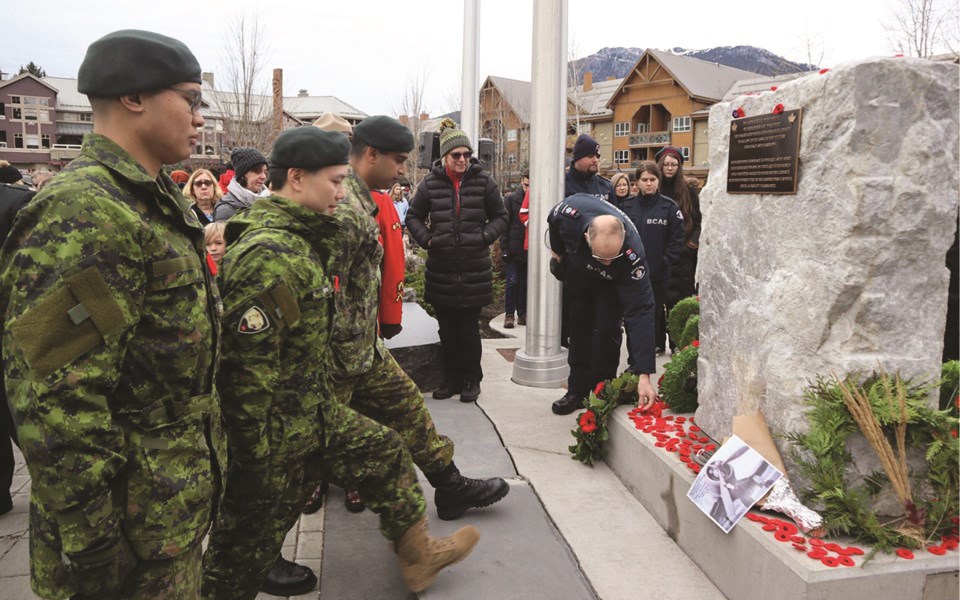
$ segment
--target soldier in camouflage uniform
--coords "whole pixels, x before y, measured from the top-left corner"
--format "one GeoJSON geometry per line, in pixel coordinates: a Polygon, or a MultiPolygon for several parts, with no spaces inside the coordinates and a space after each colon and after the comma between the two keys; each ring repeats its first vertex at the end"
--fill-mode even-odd
{"type": "Polygon", "coordinates": [[[200,66],[187,47],[176,40],[150,32],[127,30],[110,34],[91,44],[79,72],[78,89],[92,98],[96,132],[87,136],[78,157],[21,211],[0,256],[0,305],[3,309],[3,356],[7,395],[13,410],[22,450],[31,476],[30,537],[31,586],[43,598],[197,598],[200,590],[201,545],[221,493],[219,465],[225,449],[214,382],[218,356],[220,304],[216,285],[204,265],[203,230],[177,186],[160,168],[188,157],[204,120],[200,114],[200,66]]]}
{"type": "Polygon", "coordinates": [[[223,261],[223,290],[225,303],[223,359],[219,384],[230,451],[225,503],[213,529],[204,562],[203,597],[228,599],[253,598],[259,589],[278,595],[303,595],[316,585],[316,576],[279,589],[261,585],[277,558],[287,531],[296,521],[301,507],[322,477],[360,489],[380,518],[382,535],[395,542],[405,581],[414,592],[426,588],[443,566],[464,558],[479,538],[476,529],[470,526],[443,540],[429,539],[423,521],[425,505],[409,454],[397,433],[335,401],[328,369],[332,313],[339,290],[325,271],[321,257],[329,254],[338,226],[332,213],[342,198],[349,145],[343,134],[306,127],[285,131],[273,145],[270,176],[277,194],[256,201],[251,208],[227,222],[226,236],[230,248],[223,261]]]}
{"type": "Polygon", "coordinates": [[[350,163],[354,172],[345,182],[346,198],[334,215],[340,224],[327,271],[338,278],[340,289],[333,327],[332,357],[334,361],[337,399],[401,434],[415,462],[435,489],[435,501],[439,517],[444,520],[458,519],[467,509],[492,505],[507,495],[510,486],[501,478],[479,480],[463,477],[453,461],[454,443],[438,433],[417,386],[398,365],[377,334],[377,318],[382,250],[378,241],[377,206],[370,194],[370,188],[387,189],[404,174],[404,166],[415,143],[412,133],[397,120],[384,116],[368,117],[354,129],[350,163]]]}

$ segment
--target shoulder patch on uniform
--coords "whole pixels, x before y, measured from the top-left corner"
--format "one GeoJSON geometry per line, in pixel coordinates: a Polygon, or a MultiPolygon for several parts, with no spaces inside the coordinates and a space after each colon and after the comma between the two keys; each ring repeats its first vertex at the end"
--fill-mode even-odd
{"type": "Polygon", "coordinates": [[[576,219],[579,218],[580,214],[579,210],[574,207],[569,205],[565,205],[560,212],[565,216],[576,219]]]}
{"type": "Polygon", "coordinates": [[[633,249],[628,247],[625,253],[628,259],[631,263],[635,262],[639,258],[633,249]]]}
{"type": "Polygon", "coordinates": [[[242,334],[255,334],[264,331],[270,327],[270,322],[265,312],[257,306],[252,306],[243,313],[238,325],[238,332],[242,334]]]}
{"type": "Polygon", "coordinates": [[[683,221],[684,219],[681,211],[678,208],[676,215],[679,220],[683,221]]]}
{"type": "Polygon", "coordinates": [[[645,268],[642,264],[637,266],[633,270],[631,274],[631,278],[635,280],[642,280],[645,275],[645,268]]]}

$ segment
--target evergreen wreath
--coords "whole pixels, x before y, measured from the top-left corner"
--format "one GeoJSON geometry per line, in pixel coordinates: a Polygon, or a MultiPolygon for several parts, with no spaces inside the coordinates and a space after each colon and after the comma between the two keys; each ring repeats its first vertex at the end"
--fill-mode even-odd
{"type": "Polygon", "coordinates": [[[699,340],[694,340],[691,344],[673,355],[670,362],[665,365],[664,373],[659,382],[658,391],[661,398],[673,412],[681,414],[694,412],[698,407],[697,378],[697,363],[699,351],[699,340]]]}
{"type": "Polygon", "coordinates": [[[874,546],[876,550],[889,552],[899,547],[918,548],[952,527],[950,519],[956,515],[960,506],[960,444],[957,437],[958,422],[955,403],[949,410],[930,409],[926,403],[930,387],[881,372],[873,374],[860,383],[858,374],[842,379],[820,377],[805,393],[809,431],[786,435],[792,444],[791,455],[811,487],[804,497],[822,509],[825,526],[831,534],[847,535],[874,546]],[[908,480],[904,516],[882,522],[870,508],[870,502],[886,483],[902,489],[907,467],[903,453],[906,446],[925,449],[926,471],[915,476],[914,481],[925,480],[927,485],[912,490],[908,480]],[[895,446],[900,450],[900,457],[888,454],[900,464],[885,463],[884,470],[871,475],[863,485],[853,487],[847,480],[847,466],[853,461],[846,444],[849,434],[862,430],[875,449],[880,445],[890,450],[895,446]],[[861,424],[865,417],[878,426],[869,434],[861,424]],[[891,470],[901,483],[891,481],[891,470]],[[849,403],[855,396],[857,405],[849,403]]]}
{"type": "Polygon", "coordinates": [[[669,312],[667,320],[667,330],[672,340],[678,341],[681,337],[688,320],[692,315],[699,315],[700,305],[698,296],[690,296],[679,301],[669,312]]]}
{"type": "Polygon", "coordinates": [[[577,415],[578,428],[570,432],[576,440],[575,444],[568,447],[573,459],[592,467],[594,459],[602,456],[602,444],[609,439],[609,433],[606,426],[606,422],[609,416],[618,405],[636,402],[638,376],[628,371],[616,378],[599,383],[586,400],[586,411],[577,415]]]}
{"type": "Polygon", "coordinates": [[[698,313],[690,316],[687,320],[679,340],[676,342],[679,347],[684,348],[690,345],[694,341],[699,339],[699,325],[700,317],[698,313]]]}

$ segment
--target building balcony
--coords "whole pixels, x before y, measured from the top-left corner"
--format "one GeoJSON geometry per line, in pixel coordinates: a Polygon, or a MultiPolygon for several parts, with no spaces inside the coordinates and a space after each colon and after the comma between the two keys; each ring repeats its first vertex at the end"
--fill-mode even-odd
{"type": "Polygon", "coordinates": [[[78,158],[82,145],[63,144],[54,144],[50,150],[50,160],[55,161],[69,161],[78,158]]]}
{"type": "Polygon", "coordinates": [[[671,133],[668,131],[660,132],[640,133],[629,136],[628,144],[630,148],[640,148],[645,147],[670,145],[671,141],[671,133]]]}

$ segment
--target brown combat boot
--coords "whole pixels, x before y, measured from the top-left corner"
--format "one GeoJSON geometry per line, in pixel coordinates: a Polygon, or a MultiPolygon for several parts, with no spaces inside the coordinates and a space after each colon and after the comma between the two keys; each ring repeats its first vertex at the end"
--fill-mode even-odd
{"type": "Polygon", "coordinates": [[[425,516],[403,533],[400,539],[393,543],[400,565],[402,578],[411,592],[420,592],[431,586],[435,581],[440,570],[446,567],[457,563],[467,557],[479,540],[479,531],[473,526],[462,527],[449,537],[435,538],[430,535],[425,516]]]}

